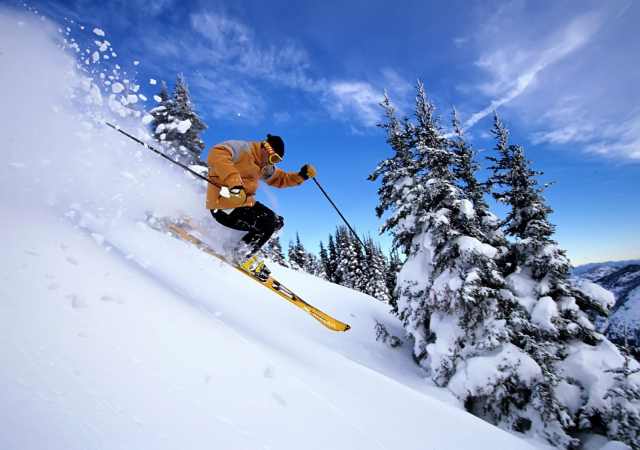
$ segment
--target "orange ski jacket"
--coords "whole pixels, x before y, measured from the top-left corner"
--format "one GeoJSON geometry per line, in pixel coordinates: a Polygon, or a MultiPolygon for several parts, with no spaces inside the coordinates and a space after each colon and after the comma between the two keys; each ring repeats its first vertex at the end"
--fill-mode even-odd
{"type": "Polygon", "coordinates": [[[268,163],[266,151],[261,148],[261,141],[249,141],[231,140],[214,145],[209,152],[207,159],[208,169],[208,178],[211,182],[207,186],[206,203],[206,209],[225,209],[239,207],[232,199],[220,196],[220,191],[223,186],[230,188],[243,185],[246,195],[246,200],[242,206],[250,207],[256,203],[255,194],[261,179],[271,186],[281,188],[295,186],[300,184],[305,180],[296,172],[286,172],[268,163]]]}

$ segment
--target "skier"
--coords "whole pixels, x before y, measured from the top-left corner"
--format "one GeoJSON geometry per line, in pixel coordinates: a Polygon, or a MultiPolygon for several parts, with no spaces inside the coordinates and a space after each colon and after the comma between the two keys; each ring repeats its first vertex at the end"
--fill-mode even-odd
{"type": "Polygon", "coordinates": [[[280,188],[296,186],[317,174],[313,165],[306,164],[297,172],[286,172],[274,166],[283,160],[285,149],[284,142],[281,137],[268,134],[265,141],[251,141],[231,140],[216,144],[210,150],[207,158],[209,182],[206,197],[206,206],[216,221],[226,227],[247,232],[238,247],[233,251],[232,260],[245,270],[252,272],[255,276],[264,281],[269,277],[270,271],[258,257],[257,253],[276,231],[282,228],[284,222],[283,218],[261,203],[254,199],[261,178],[268,184],[280,188]]]}

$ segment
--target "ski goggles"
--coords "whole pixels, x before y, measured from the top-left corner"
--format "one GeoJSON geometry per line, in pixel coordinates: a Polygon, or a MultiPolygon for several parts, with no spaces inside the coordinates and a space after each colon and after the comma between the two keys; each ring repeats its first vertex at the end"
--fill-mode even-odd
{"type": "Polygon", "coordinates": [[[271,146],[267,141],[263,141],[263,145],[266,150],[267,150],[268,156],[268,160],[269,164],[273,165],[278,163],[282,161],[283,159],[280,155],[275,152],[271,146]]]}

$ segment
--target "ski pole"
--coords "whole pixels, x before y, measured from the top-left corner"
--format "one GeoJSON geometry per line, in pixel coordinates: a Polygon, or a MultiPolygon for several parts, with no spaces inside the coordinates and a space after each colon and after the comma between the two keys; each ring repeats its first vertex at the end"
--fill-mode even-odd
{"type": "Polygon", "coordinates": [[[366,247],[360,238],[357,234],[343,215],[327,193],[320,184],[314,176],[312,179],[324,195],[334,208],[345,223],[354,236],[356,237],[358,241],[362,246],[363,250],[367,248],[366,247]]]}
{"type": "Polygon", "coordinates": [[[169,161],[177,165],[190,173],[195,176],[211,184],[213,184],[208,178],[194,171],[188,167],[174,160],[155,148],[125,131],[119,127],[108,122],[105,122],[105,124],[126,136],[169,161]]]}

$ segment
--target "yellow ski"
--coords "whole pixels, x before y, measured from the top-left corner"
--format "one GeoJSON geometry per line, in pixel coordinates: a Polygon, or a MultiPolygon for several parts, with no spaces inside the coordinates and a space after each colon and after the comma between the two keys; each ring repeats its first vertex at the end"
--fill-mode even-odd
{"type": "Polygon", "coordinates": [[[293,292],[274,278],[270,276],[266,281],[262,281],[246,270],[229,262],[221,255],[216,252],[204,242],[177,224],[173,223],[165,223],[166,230],[176,237],[184,241],[191,243],[204,252],[230,265],[256,282],[264,286],[292,304],[306,312],[326,327],[334,331],[344,332],[350,329],[350,325],[342,322],[325,313],[319,309],[304,301],[293,292]]]}

